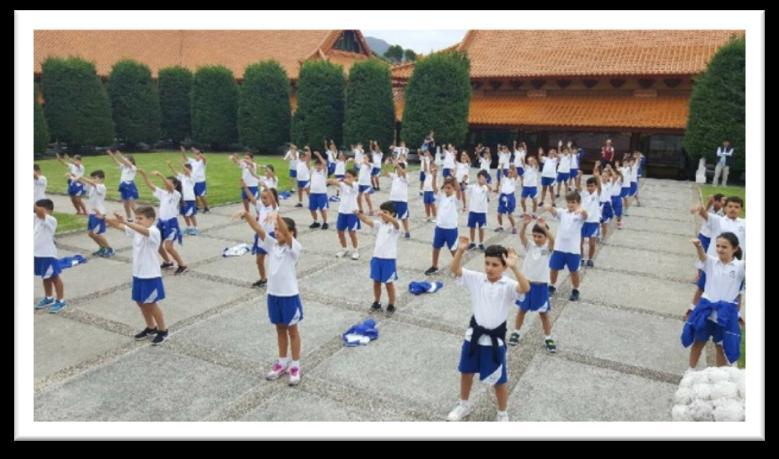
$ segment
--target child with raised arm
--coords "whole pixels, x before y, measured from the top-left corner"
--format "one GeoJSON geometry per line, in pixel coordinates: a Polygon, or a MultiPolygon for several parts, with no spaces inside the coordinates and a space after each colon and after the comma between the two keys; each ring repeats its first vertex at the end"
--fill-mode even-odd
{"type": "MultiPolygon", "coordinates": [[[[431,275],[439,273],[438,263],[441,249],[445,244],[453,256],[457,244],[458,228],[458,220],[457,203],[459,199],[460,189],[454,178],[450,176],[446,178],[437,199],[438,205],[436,220],[436,225],[434,232],[432,258],[432,266],[425,271],[425,275],[431,275]]],[[[433,175],[433,188],[434,192],[438,192],[437,179],[436,175],[433,175]]]]}
{"type": "Polygon", "coordinates": [[[408,182],[405,163],[400,162],[394,158],[390,158],[388,162],[394,165],[394,173],[386,173],[384,174],[392,179],[391,187],[389,196],[389,200],[393,203],[394,217],[401,221],[404,229],[404,238],[410,239],[409,224],[408,193],[408,182]]]}
{"type": "Polygon", "coordinates": [[[182,233],[188,235],[197,236],[199,233],[196,216],[197,210],[196,199],[194,190],[195,184],[193,176],[192,165],[188,163],[184,164],[182,170],[176,170],[170,161],[166,161],[167,165],[181,184],[181,188],[182,198],[180,208],[180,213],[185,220],[186,228],[182,233]]]}
{"type": "MultiPolygon", "coordinates": [[[[276,214],[278,210],[278,195],[276,189],[263,186],[259,199],[256,199],[250,192],[243,182],[242,184],[256,209],[256,220],[262,226],[266,233],[273,237],[275,236],[275,226],[276,214]]],[[[259,244],[259,236],[255,234],[252,248],[252,252],[256,257],[256,262],[260,279],[252,284],[253,287],[264,287],[267,283],[267,278],[265,266],[265,260],[267,253],[259,244]]]]}
{"type": "Polygon", "coordinates": [[[84,192],[83,184],[77,179],[85,174],[85,168],[81,160],[80,155],[75,155],[72,160],[66,155],[62,156],[57,152],[57,160],[64,166],[68,168],[69,173],[73,178],[68,178],[68,194],[76,211],[76,215],[88,215],[87,209],[82,199],[84,192]]]}
{"type": "Polygon", "coordinates": [[[358,212],[354,212],[362,222],[372,228],[376,238],[373,256],[370,263],[370,277],[373,281],[374,301],[370,308],[370,312],[381,312],[381,285],[385,285],[388,297],[388,303],[385,314],[389,318],[395,311],[394,305],[396,296],[394,281],[398,279],[396,266],[397,252],[397,244],[400,233],[400,222],[393,216],[398,213],[392,200],[380,204],[379,219],[373,220],[358,212]]]}
{"type": "Polygon", "coordinates": [[[192,171],[192,176],[195,183],[194,187],[194,191],[196,199],[196,203],[202,208],[203,213],[207,213],[210,211],[206,196],[207,192],[206,173],[207,159],[201,151],[193,147],[190,150],[195,154],[194,158],[187,157],[186,151],[182,145],[181,147],[181,151],[184,162],[190,164],[192,171]]]}
{"type": "Polygon", "coordinates": [[[316,156],[314,169],[311,172],[311,177],[309,199],[309,210],[314,222],[308,227],[312,229],[319,228],[323,230],[328,229],[327,216],[327,211],[329,207],[329,202],[327,192],[327,186],[328,164],[318,151],[314,151],[314,155],[316,156]],[[317,219],[317,211],[321,214],[322,220],[321,225],[317,219]]]}
{"type": "Polygon", "coordinates": [[[339,205],[336,227],[341,249],[336,253],[336,257],[339,258],[349,255],[345,232],[348,232],[353,246],[352,257],[353,261],[359,259],[358,242],[356,230],[360,229],[360,221],[353,212],[358,208],[358,185],[355,183],[356,175],[353,170],[347,170],[343,180],[328,179],[328,185],[339,187],[341,199],[339,205]]]}
{"type": "Polygon", "coordinates": [[[160,202],[157,225],[162,242],[159,246],[159,253],[163,260],[160,269],[173,268],[172,257],[178,265],[175,275],[185,273],[188,269],[175,247],[173,242],[177,240],[182,245],[182,236],[177,217],[179,210],[181,198],[181,183],[174,177],[166,177],[158,171],[153,171],[152,175],[159,177],[163,182],[165,189],[155,186],[150,180],[143,169],[138,169],[147,186],[151,189],[154,195],[160,202]]]}
{"type": "Polygon", "coordinates": [[[89,214],[87,227],[88,235],[99,247],[97,251],[92,253],[93,256],[110,257],[114,255],[114,251],[110,246],[106,239],[103,235],[106,230],[106,226],[105,218],[106,212],[104,202],[106,191],[104,183],[105,176],[103,170],[97,170],[90,173],[90,180],[82,176],[77,178],[70,174],[70,180],[76,180],[82,183],[86,186],[87,190],[89,214]]]}
{"type": "MultiPolygon", "coordinates": [[[[480,170],[477,176],[477,183],[468,185],[465,191],[469,195],[468,220],[467,225],[470,230],[470,240],[475,241],[475,233],[477,226],[479,233],[479,242],[478,249],[483,252],[485,251],[484,242],[484,236],[487,219],[489,197],[490,189],[487,183],[489,176],[488,171],[480,170]]],[[[467,250],[475,249],[477,245],[472,241],[467,250]]]]}
{"type": "Polygon", "coordinates": [[[424,163],[425,171],[425,178],[422,184],[423,197],[423,201],[426,217],[426,222],[433,222],[436,217],[436,201],[433,183],[436,179],[437,167],[433,162],[429,152],[424,152],[428,160],[424,163]]]}
{"type": "Polygon", "coordinates": [[[580,283],[580,277],[579,272],[581,256],[581,230],[588,216],[587,211],[581,208],[581,198],[578,192],[573,191],[566,194],[566,208],[556,208],[546,205],[545,210],[549,212],[560,222],[558,228],[553,254],[550,258],[550,295],[554,294],[559,271],[567,266],[570,273],[571,282],[573,287],[569,300],[578,301],[580,297],[579,287],[580,283]]]}
{"type": "Polygon", "coordinates": [[[35,306],[36,310],[50,308],[49,312],[55,314],[67,306],[64,296],[64,286],[60,275],[61,269],[58,262],[56,245],[54,239],[58,222],[56,218],[52,216],[54,205],[50,199],[37,200],[34,206],[34,274],[41,277],[44,289],[45,295],[35,306]],[[53,295],[56,291],[56,300],[53,295]]]}
{"type": "Polygon", "coordinates": [[[126,217],[129,222],[132,222],[134,207],[135,209],[135,202],[139,197],[137,187],[134,180],[137,170],[133,156],[125,156],[119,150],[113,151],[108,148],[107,153],[116,163],[120,170],[120,181],[118,190],[120,194],[126,217]]]}

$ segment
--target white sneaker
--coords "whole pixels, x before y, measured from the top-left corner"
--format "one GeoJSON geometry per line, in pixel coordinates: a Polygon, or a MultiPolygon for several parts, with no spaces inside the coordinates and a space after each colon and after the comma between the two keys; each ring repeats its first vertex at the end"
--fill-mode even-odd
{"type": "Polygon", "coordinates": [[[272,381],[278,379],[282,375],[288,371],[288,366],[284,365],[277,361],[274,364],[271,369],[266,375],[266,380],[272,381]]]}
{"type": "Polygon", "coordinates": [[[358,260],[359,258],[359,252],[355,250],[355,251],[352,252],[351,255],[352,260],[358,260]]]}
{"type": "Polygon", "coordinates": [[[336,258],[341,258],[347,255],[348,255],[349,251],[347,250],[341,250],[336,253],[336,258]]]}
{"type": "Polygon", "coordinates": [[[455,407],[447,416],[447,420],[453,422],[460,421],[471,413],[473,409],[469,402],[464,402],[460,401],[455,407]]]}
{"type": "Polygon", "coordinates": [[[289,380],[288,385],[291,386],[295,386],[299,384],[301,379],[301,375],[300,368],[298,367],[290,367],[288,372],[289,374],[289,380]]]}
{"type": "Polygon", "coordinates": [[[509,417],[507,412],[502,413],[498,412],[496,418],[496,422],[510,422],[509,417]]]}

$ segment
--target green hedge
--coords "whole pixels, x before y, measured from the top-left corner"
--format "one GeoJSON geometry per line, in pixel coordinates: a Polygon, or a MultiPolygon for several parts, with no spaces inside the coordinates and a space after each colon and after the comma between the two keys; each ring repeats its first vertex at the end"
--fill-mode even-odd
{"type": "Polygon", "coordinates": [[[34,96],[34,153],[45,153],[49,143],[49,132],[47,123],[41,105],[39,104],[37,94],[34,96]]]}
{"type": "Polygon", "coordinates": [[[115,135],[109,99],[92,63],[79,58],[48,58],[42,65],[41,84],[45,101],[44,111],[52,140],[66,143],[72,150],[89,145],[109,145],[113,143],[115,135]]]}
{"type": "Polygon", "coordinates": [[[117,140],[126,144],[133,146],[142,142],[151,145],[160,140],[160,124],[161,120],[159,95],[157,89],[153,83],[149,67],[139,62],[131,60],[121,60],[114,64],[110,73],[107,88],[111,103],[116,131],[117,140]]]}
{"type": "Polygon", "coordinates": [[[333,139],[337,145],[341,145],[344,116],[344,98],[345,78],[342,66],[325,61],[308,61],[303,64],[299,74],[297,94],[298,103],[297,112],[299,112],[296,129],[299,136],[297,141],[300,146],[308,144],[317,149],[323,143],[323,139],[333,139]]]}
{"type": "Polygon", "coordinates": [[[395,115],[390,70],[387,64],[377,59],[372,59],[356,63],[351,67],[346,88],[344,132],[344,145],[361,143],[368,146],[370,140],[377,140],[381,146],[386,147],[394,141],[394,133],[395,115]]]}
{"type": "Polygon", "coordinates": [[[191,96],[192,126],[193,142],[203,145],[208,145],[214,149],[228,146],[237,142],[237,113],[238,87],[232,72],[224,66],[206,66],[198,69],[194,76],[191,96]]]}
{"type": "Polygon", "coordinates": [[[186,68],[177,66],[160,69],[158,75],[159,97],[160,101],[162,138],[174,143],[181,143],[191,137],[191,121],[190,98],[193,76],[192,72],[186,68]]]}
{"type": "Polygon", "coordinates": [[[276,153],[290,138],[291,113],[289,76],[277,61],[267,61],[249,65],[244,72],[244,79],[239,91],[238,116],[238,131],[241,144],[253,150],[268,153],[276,153]]]}

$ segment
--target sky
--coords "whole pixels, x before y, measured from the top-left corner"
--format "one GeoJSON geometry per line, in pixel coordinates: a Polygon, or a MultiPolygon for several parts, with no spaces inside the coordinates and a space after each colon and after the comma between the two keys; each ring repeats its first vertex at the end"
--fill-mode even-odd
{"type": "Polygon", "coordinates": [[[398,44],[405,49],[411,49],[420,54],[428,54],[432,51],[436,51],[453,45],[461,41],[468,30],[439,30],[425,31],[403,30],[372,30],[360,29],[364,36],[369,36],[379,38],[392,45],[398,44]]]}

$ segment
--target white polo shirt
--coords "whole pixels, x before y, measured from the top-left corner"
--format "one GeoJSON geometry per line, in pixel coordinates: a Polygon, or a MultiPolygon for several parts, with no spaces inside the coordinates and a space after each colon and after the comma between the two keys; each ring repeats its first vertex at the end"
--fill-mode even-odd
{"type": "Polygon", "coordinates": [[[531,238],[525,246],[526,254],[523,263],[522,272],[529,282],[540,283],[550,283],[550,274],[549,261],[552,251],[548,246],[548,241],[539,247],[531,238]]]}
{"type": "Polygon", "coordinates": [[[428,172],[427,174],[426,172],[425,178],[423,182],[423,192],[433,191],[432,183],[433,181],[433,174],[428,172]]]}
{"type": "Polygon", "coordinates": [[[438,209],[436,219],[436,226],[443,229],[456,229],[458,225],[457,200],[457,196],[454,192],[451,196],[446,196],[445,192],[439,192],[438,203],[438,209]]]}
{"type": "Polygon", "coordinates": [[[181,195],[178,191],[174,190],[170,192],[161,188],[157,187],[154,192],[154,196],[159,199],[160,203],[159,210],[159,219],[164,221],[176,218],[179,212],[179,208],[181,197],[181,195]]]}
{"type": "Polygon", "coordinates": [[[726,264],[721,261],[718,256],[707,256],[705,262],[698,261],[697,267],[706,273],[706,284],[702,297],[712,302],[726,301],[727,302],[733,302],[742,290],[742,283],[745,277],[745,261],[734,259],[730,262],[726,264]]]}
{"type": "Polygon", "coordinates": [[[258,199],[255,205],[257,212],[256,220],[261,226],[266,233],[270,233],[275,231],[275,219],[271,218],[272,219],[267,218],[277,209],[272,206],[266,206],[258,199]]]}
{"type": "Polygon", "coordinates": [[[259,181],[256,177],[252,175],[252,172],[256,174],[256,163],[252,163],[248,164],[242,160],[239,164],[242,172],[242,178],[245,183],[248,187],[258,187],[259,181]]]}
{"type": "Polygon", "coordinates": [[[47,214],[42,220],[35,215],[34,218],[34,257],[51,258],[57,258],[57,250],[54,241],[54,237],[58,223],[55,217],[47,214]]]}
{"type": "Polygon", "coordinates": [[[291,244],[280,245],[277,240],[267,233],[264,240],[258,238],[258,243],[268,254],[268,276],[267,293],[270,295],[286,297],[298,295],[299,291],[298,283],[296,273],[296,265],[302,249],[301,245],[294,237],[291,244]]]}
{"type": "Polygon", "coordinates": [[[383,153],[379,151],[380,152],[373,152],[372,155],[372,167],[375,168],[381,168],[382,164],[383,157],[383,153]]]}
{"type": "Polygon", "coordinates": [[[601,203],[610,202],[612,193],[611,194],[612,186],[611,181],[601,181],[601,188],[600,199],[599,199],[601,203]]]}
{"type": "Polygon", "coordinates": [[[123,164],[119,165],[120,173],[120,182],[130,182],[134,181],[137,169],[136,166],[131,164],[129,167],[123,164]]]}
{"type": "Polygon", "coordinates": [[[571,156],[568,154],[562,154],[559,159],[558,172],[563,173],[569,173],[571,168],[571,156]]]}
{"type": "MultiPolygon", "coordinates": [[[[469,290],[473,314],[477,323],[487,329],[495,329],[505,322],[516,301],[525,296],[516,292],[518,282],[503,275],[497,282],[490,282],[485,273],[470,270],[463,268],[462,275],[456,279],[457,285],[463,286],[469,290]]],[[[478,344],[484,346],[492,346],[491,338],[485,334],[479,340],[478,344]]],[[[473,330],[470,328],[466,331],[465,340],[469,342],[473,330]]],[[[499,345],[503,345],[503,340],[499,339],[499,345]]]]}
{"type": "Polygon", "coordinates": [[[523,150],[515,150],[514,153],[514,164],[517,169],[525,167],[524,166],[524,161],[526,154],[527,153],[523,150]]]}
{"type": "Polygon", "coordinates": [[[402,177],[394,173],[390,173],[389,175],[392,179],[391,189],[389,196],[389,200],[392,201],[408,202],[408,181],[406,177],[402,177]]]}
{"type": "Polygon", "coordinates": [[[46,199],[47,178],[40,174],[37,178],[34,178],[34,203],[42,199],[46,199]]]}
{"type": "Polygon", "coordinates": [[[161,270],[158,255],[158,251],[161,241],[161,234],[158,228],[154,225],[148,228],[149,235],[145,236],[125,225],[125,234],[133,239],[133,257],[132,276],[142,279],[151,279],[161,277],[161,270]]]}
{"type": "Polygon", "coordinates": [[[585,188],[581,193],[582,206],[588,215],[586,221],[588,223],[599,223],[601,215],[599,195],[597,191],[589,193],[585,188]]]}
{"type": "Polygon", "coordinates": [[[314,169],[311,173],[310,194],[327,194],[327,186],[326,182],[327,176],[327,171],[325,167],[323,170],[314,169]]]}
{"type": "Polygon", "coordinates": [[[469,171],[470,167],[468,163],[457,162],[456,166],[455,175],[457,182],[461,182],[466,181],[469,177],[469,171]]]}
{"type": "Polygon", "coordinates": [[[570,212],[566,209],[560,208],[556,208],[557,213],[554,218],[560,222],[558,226],[557,236],[555,242],[555,251],[563,252],[567,253],[580,254],[581,232],[584,220],[580,214],[570,212]]]}
{"type": "Polygon", "coordinates": [[[358,185],[353,182],[351,186],[341,181],[339,184],[340,192],[340,199],[338,213],[341,214],[353,214],[353,211],[358,208],[357,203],[358,189],[358,185]]]}
{"type": "Polygon", "coordinates": [[[514,194],[516,189],[516,184],[517,178],[507,177],[503,177],[500,184],[500,194],[514,194]]]}
{"type": "Polygon", "coordinates": [[[543,156],[540,158],[543,164],[543,167],[541,176],[547,178],[555,178],[556,174],[557,162],[558,162],[557,158],[551,158],[543,156]]]}
{"type": "Polygon", "coordinates": [[[489,187],[486,185],[481,185],[477,184],[471,184],[467,186],[466,191],[468,194],[468,211],[476,213],[487,213],[488,207],[489,187]]]}
{"type": "Polygon", "coordinates": [[[177,177],[181,183],[182,191],[182,199],[185,201],[195,201],[194,186],[195,182],[191,175],[189,176],[182,174],[178,174],[177,177]]]}
{"type": "Polygon", "coordinates": [[[90,214],[95,214],[98,212],[104,216],[106,212],[104,202],[106,194],[106,189],[105,185],[101,183],[98,183],[94,186],[90,185],[86,185],[88,192],[88,200],[87,204],[90,214]]]}
{"type": "Polygon", "coordinates": [[[310,180],[310,174],[309,169],[307,165],[304,161],[297,161],[296,171],[297,175],[296,179],[299,181],[306,181],[310,180]]]}
{"type": "Polygon", "coordinates": [[[346,165],[345,161],[341,160],[336,160],[335,163],[335,167],[334,174],[337,175],[345,175],[346,165]]]}
{"type": "Polygon", "coordinates": [[[490,166],[491,160],[485,157],[481,157],[479,160],[480,168],[480,170],[490,171],[490,166]]]}
{"type": "Polygon", "coordinates": [[[524,170],[523,179],[523,187],[538,187],[538,168],[536,167],[526,166],[524,170]]]}
{"type": "Polygon", "coordinates": [[[444,151],[443,167],[447,169],[451,169],[455,168],[455,156],[454,152],[448,151],[444,151]]]}
{"type": "Polygon", "coordinates": [[[717,257],[716,248],[716,237],[725,232],[733,232],[737,237],[744,257],[746,253],[746,224],[745,219],[737,218],[734,220],[727,217],[709,213],[707,224],[708,230],[712,240],[707,252],[708,256],[717,257]]]}
{"type": "Polygon", "coordinates": [[[69,167],[69,172],[75,176],[74,180],[75,180],[83,176],[85,172],[85,168],[83,164],[79,165],[76,165],[71,163],[68,167],[69,167]]]}
{"type": "Polygon", "coordinates": [[[384,223],[381,219],[373,221],[373,232],[376,238],[373,254],[373,257],[384,259],[397,259],[397,244],[400,233],[400,230],[395,228],[391,223],[384,223]]]}
{"type": "Polygon", "coordinates": [[[500,151],[499,153],[498,151],[498,169],[506,169],[509,167],[510,161],[510,153],[508,152],[504,152],[500,151]]]}
{"type": "Polygon", "coordinates": [[[206,181],[206,166],[203,160],[198,159],[188,158],[187,163],[191,165],[192,169],[192,174],[194,179],[196,183],[201,183],[206,181]]]}

